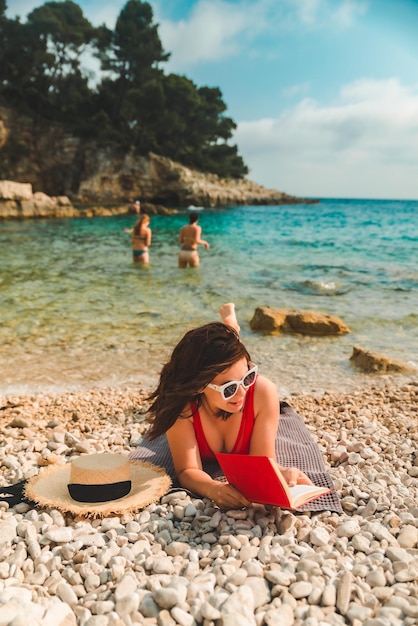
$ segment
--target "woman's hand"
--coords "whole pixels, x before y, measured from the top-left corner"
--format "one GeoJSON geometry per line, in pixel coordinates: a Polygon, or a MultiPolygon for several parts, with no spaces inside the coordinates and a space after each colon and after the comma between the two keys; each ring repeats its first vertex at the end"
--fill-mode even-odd
{"type": "Polygon", "coordinates": [[[212,500],[220,509],[242,509],[240,508],[251,506],[251,502],[246,499],[244,495],[228,483],[223,483],[215,480],[216,483],[213,490],[212,500]]]}
{"type": "Polygon", "coordinates": [[[310,480],[308,476],[296,467],[284,468],[286,467],[279,467],[281,472],[283,475],[286,481],[290,487],[300,484],[313,485],[312,481],[310,480]]]}

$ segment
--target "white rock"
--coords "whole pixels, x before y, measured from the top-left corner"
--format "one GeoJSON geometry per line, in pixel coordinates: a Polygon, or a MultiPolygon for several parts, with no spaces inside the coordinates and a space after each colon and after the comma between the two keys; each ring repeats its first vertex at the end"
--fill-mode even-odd
{"type": "Polygon", "coordinates": [[[0,606],[0,624],[3,626],[7,626],[13,622],[14,618],[18,615],[20,607],[19,603],[16,601],[10,601],[0,606]]]}
{"type": "Polygon", "coordinates": [[[72,528],[68,527],[61,527],[53,529],[47,531],[44,536],[50,541],[57,543],[68,543],[72,541],[73,537],[73,532],[72,528]]]}
{"type": "Polygon", "coordinates": [[[403,548],[415,548],[418,544],[418,528],[411,525],[405,525],[401,530],[397,538],[398,544],[403,548]]]}
{"type": "Polygon", "coordinates": [[[362,534],[356,534],[358,535],[354,535],[351,539],[351,544],[354,549],[360,552],[364,552],[366,553],[369,551],[370,547],[370,540],[362,534]]]}
{"type": "Polygon", "coordinates": [[[156,574],[175,574],[175,568],[171,559],[167,557],[159,557],[153,562],[152,567],[152,571],[156,574]]]}
{"type": "Polygon", "coordinates": [[[347,613],[351,597],[352,591],[352,587],[353,577],[350,571],[346,571],[341,577],[338,583],[337,594],[336,607],[343,616],[347,613]]]}
{"type": "Polygon", "coordinates": [[[230,595],[220,608],[223,620],[224,620],[227,615],[237,615],[245,617],[252,616],[254,613],[255,606],[253,593],[251,588],[243,584],[238,590],[230,595]]]}
{"type": "Polygon", "coordinates": [[[139,611],[146,617],[155,618],[159,615],[160,609],[154,600],[151,593],[147,593],[143,598],[140,604],[139,611]]]}
{"type": "Polygon", "coordinates": [[[331,582],[326,584],[323,591],[321,602],[322,606],[335,606],[336,604],[337,593],[337,589],[336,585],[331,582]]]}
{"type": "Polygon", "coordinates": [[[307,581],[298,581],[291,584],[289,588],[290,593],[294,598],[299,599],[307,597],[311,594],[313,587],[311,583],[307,581]]]}
{"type": "Polygon", "coordinates": [[[372,609],[368,607],[362,606],[356,603],[351,603],[348,609],[346,614],[349,619],[354,624],[356,619],[360,624],[364,624],[368,618],[372,615],[372,609]]]}
{"type": "Polygon", "coordinates": [[[160,607],[164,609],[170,609],[179,603],[179,594],[177,590],[171,587],[161,587],[154,592],[153,596],[155,600],[160,607]]]}
{"type": "Polygon", "coordinates": [[[313,545],[320,546],[324,546],[330,544],[330,535],[328,531],[324,528],[319,526],[313,529],[310,534],[310,540],[313,545]]]}
{"type": "Polygon", "coordinates": [[[172,541],[166,548],[166,551],[167,555],[172,557],[186,554],[190,551],[190,547],[189,544],[181,542],[176,541],[172,541]]]}
{"type": "Polygon", "coordinates": [[[13,517],[8,517],[7,519],[0,522],[0,549],[3,544],[11,543],[17,536],[17,520],[13,517]]]}
{"type": "Polygon", "coordinates": [[[132,614],[133,612],[137,611],[140,603],[140,598],[138,593],[132,593],[124,596],[116,601],[116,610],[117,614],[121,616],[128,615],[132,614]]]}
{"type": "Polygon", "coordinates": [[[203,602],[200,608],[200,612],[202,617],[206,620],[214,621],[219,619],[221,617],[221,613],[218,609],[208,602],[204,601],[206,602],[203,602]]]}
{"type": "Polygon", "coordinates": [[[400,583],[410,582],[418,580],[418,567],[413,567],[412,565],[409,567],[401,570],[395,573],[395,580],[400,583]]]}
{"type": "Polygon", "coordinates": [[[402,563],[407,564],[414,560],[414,557],[403,548],[393,547],[389,546],[385,552],[385,556],[389,558],[393,563],[398,561],[402,563]]]}
{"type": "Polygon", "coordinates": [[[78,599],[71,585],[64,581],[63,581],[58,584],[57,589],[57,593],[59,597],[63,602],[71,607],[75,607],[78,603],[78,599]]]}
{"type": "Polygon", "coordinates": [[[193,616],[188,613],[182,609],[178,607],[174,607],[171,612],[171,614],[176,621],[180,626],[192,626],[195,622],[193,616]]]}
{"type": "Polygon", "coordinates": [[[263,578],[252,576],[248,576],[245,580],[244,584],[252,590],[254,599],[254,605],[256,610],[259,607],[269,603],[271,599],[271,595],[267,581],[263,578]]]}
{"type": "Polygon", "coordinates": [[[42,622],[43,626],[76,626],[77,622],[76,617],[68,604],[59,600],[58,598],[54,597],[46,610],[45,614],[43,615],[42,622]]]}
{"type": "Polygon", "coordinates": [[[284,604],[279,607],[274,609],[268,610],[265,614],[264,621],[267,626],[292,626],[294,623],[294,614],[292,608],[288,604],[284,604]]]}
{"type": "Polygon", "coordinates": [[[345,537],[350,538],[357,534],[361,532],[360,526],[357,521],[353,520],[349,520],[341,524],[337,529],[337,537],[345,537]]]}
{"type": "Polygon", "coordinates": [[[124,597],[133,593],[137,590],[138,586],[138,582],[136,578],[131,574],[126,574],[120,581],[117,585],[115,591],[115,600],[117,601],[124,597]]]}

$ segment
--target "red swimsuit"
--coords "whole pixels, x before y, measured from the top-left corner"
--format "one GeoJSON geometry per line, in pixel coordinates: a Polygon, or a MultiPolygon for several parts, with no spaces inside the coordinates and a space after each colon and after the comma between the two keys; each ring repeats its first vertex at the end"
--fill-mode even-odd
{"type": "MultiPolygon", "coordinates": [[[[240,427],[237,438],[231,453],[242,454],[249,454],[250,442],[254,424],[254,393],[255,385],[252,385],[248,390],[245,397],[240,427]]],[[[195,434],[201,457],[207,459],[213,459],[216,457],[208,444],[202,426],[199,412],[196,408],[196,406],[192,406],[192,410],[196,410],[193,417],[193,423],[195,434]]]]}

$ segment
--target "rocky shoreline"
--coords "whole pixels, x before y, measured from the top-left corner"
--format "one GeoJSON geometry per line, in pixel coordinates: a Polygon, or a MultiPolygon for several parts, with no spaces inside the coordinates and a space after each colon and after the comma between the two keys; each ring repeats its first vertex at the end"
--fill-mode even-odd
{"type": "Polygon", "coordinates": [[[126,156],[122,163],[117,163],[108,155],[97,156],[96,168],[80,185],[78,191],[54,196],[45,194],[30,182],[20,182],[9,180],[0,180],[0,219],[49,218],[93,217],[129,213],[131,203],[137,198],[141,199],[142,211],[152,214],[166,214],[188,207],[216,207],[244,205],[312,204],[318,200],[299,198],[274,189],[268,189],[247,179],[223,179],[216,175],[195,171],[171,160],[151,153],[146,157],[126,156]]]}
{"type": "MultiPolygon", "coordinates": [[[[92,520],[65,515],[56,510],[36,509],[23,502],[10,509],[6,503],[0,503],[0,624],[50,626],[129,626],[133,624],[228,626],[341,626],[413,626],[418,621],[418,385],[411,383],[400,386],[389,382],[384,386],[359,389],[349,393],[297,394],[285,399],[301,414],[318,444],[342,502],[344,513],[299,514],[256,506],[243,511],[219,511],[209,500],[193,498],[181,491],[173,492],[136,514],[92,520]]],[[[73,455],[106,451],[129,454],[146,428],[146,389],[123,387],[49,395],[0,397],[1,485],[12,484],[37,473],[42,466],[68,461],[73,455]]]]}

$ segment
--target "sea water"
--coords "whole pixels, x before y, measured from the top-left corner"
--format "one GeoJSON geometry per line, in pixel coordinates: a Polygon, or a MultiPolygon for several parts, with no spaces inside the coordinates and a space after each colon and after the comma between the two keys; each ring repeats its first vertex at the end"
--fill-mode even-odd
{"type": "Polygon", "coordinates": [[[0,394],[93,388],[98,386],[132,384],[152,386],[176,342],[189,328],[218,319],[218,307],[225,302],[235,302],[243,340],[261,371],[275,381],[282,394],[299,391],[340,390],[381,382],[385,378],[360,373],[351,366],[349,358],[355,346],[418,364],[418,201],[331,200],[327,199],[315,204],[233,207],[200,210],[199,221],[211,250],[199,246],[201,268],[179,269],[177,265],[179,228],[188,222],[188,211],[151,217],[152,240],[149,269],[132,262],[130,235],[124,231],[134,225],[135,216],[42,220],[4,221],[0,223],[1,258],[0,291],[0,394]],[[249,324],[257,305],[319,311],[340,317],[352,331],[340,337],[311,337],[281,334],[265,336],[251,331],[249,324]]]}

